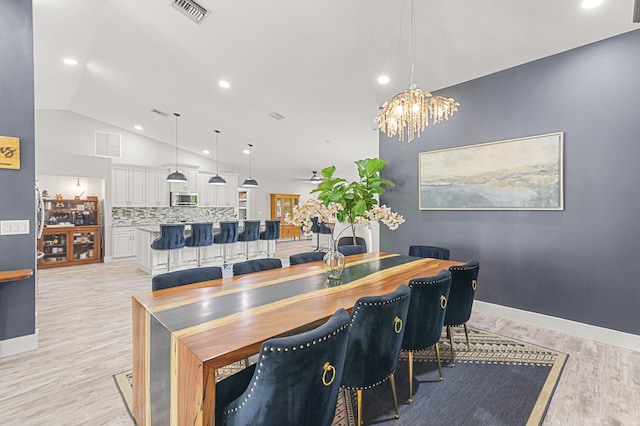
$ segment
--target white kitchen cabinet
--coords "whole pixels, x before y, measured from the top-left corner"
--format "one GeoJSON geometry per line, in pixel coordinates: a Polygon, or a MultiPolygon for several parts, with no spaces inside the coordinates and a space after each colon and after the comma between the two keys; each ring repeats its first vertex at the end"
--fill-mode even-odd
{"type": "Polygon", "coordinates": [[[145,172],[145,205],[148,207],[169,207],[169,191],[166,180],[166,175],[162,169],[149,168],[145,172]]]}
{"type": "Polygon", "coordinates": [[[212,175],[198,173],[198,185],[197,192],[199,193],[199,197],[198,202],[200,207],[217,207],[217,202],[217,186],[211,185],[208,183],[209,179],[212,175]]]}
{"type": "Polygon", "coordinates": [[[113,227],[112,230],[112,251],[113,249],[112,257],[115,258],[131,257],[136,255],[136,228],[132,227],[113,227]]]}
{"type": "Polygon", "coordinates": [[[112,169],[112,207],[144,207],[146,202],[145,197],[145,169],[125,166],[114,166],[112,169]]]}

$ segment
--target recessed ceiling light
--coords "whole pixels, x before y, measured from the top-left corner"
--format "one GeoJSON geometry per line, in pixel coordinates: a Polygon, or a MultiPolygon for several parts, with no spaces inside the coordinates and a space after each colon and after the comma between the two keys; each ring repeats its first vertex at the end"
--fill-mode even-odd
{"type": "Polygon", "coordinates": [[[247,154],[251,154],[250,153],[249,149],[243,149],[243,153],[249,155],[247,154]]]}
{"type": "Polygon", "coordinates": [[[134,125],[134,129],[140,131],[144,130],[143,129],[143,127],[139,125],[134,125]]]}
{"type": "Polygon", "coordinates": [[[63,63],[67,65],[74,66],[72,65],[77,65],[78,61],[74,59],[70,58],[65,58],[64,60],[63,58],[63,63]]]}
{"type": "Polygon", "coordinates": [[[210,154],[210,151],[206,149],[205,148],[202,152],[207,155],[210,154]]]}
{"type": "Polygon", "coordinates": [[[225,88],[225,89],[230,87],[230,83],[224,80],[220,80],[218,84],[219,84],[220,87],[225,88]]]}
{"type": "Polygon", "coordinates": [[[583,0],[581,7],[584,9],[590,9],[598,6],[605,0],[583,0]]]}
{"type": "Polygon", "coordinates": [[[390,82],[390,78],[388,76],[384,75],[380,75],[377,79],[377,82],[382,85],[385,85],[389,83],[390,82]]]}

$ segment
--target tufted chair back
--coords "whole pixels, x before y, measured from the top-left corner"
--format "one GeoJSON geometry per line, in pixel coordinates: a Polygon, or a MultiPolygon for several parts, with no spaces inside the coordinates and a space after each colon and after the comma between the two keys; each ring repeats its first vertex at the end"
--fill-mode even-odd
{"type": "Polygon", "coordinates": [[[450,256],[450,250],[447,248],[434,246],[414,245],[409,246],[409,256],[421,257],[426,258],[432,258],[444,260],[449,260],[450,256]]]}
{"type": "Polygon", "coordinates": [[[219,233],[214,235],[214,244],[229,244],[234,243],[238,241],[238,221],[227,221],[219,223],[220,229],[219,233]]]}
{"type": "MultiPolygon", "coordinates": [[[[389,377],[391,383],[395,409],[398,417],[397,402],[394,377],[405,329],[406,318],[411,295],[410,288],[405,285],[400,285],[394,292],[379,296],[373,296],[360,298],[353,307],[349,332],[349,340],[342,383],[345,388],[352,390],[357,390],[359,412],[361,412],[362,396],[362,390],[375,386],[385,381],[389,377]]],[[[360,417],[357,424],[361,424],[360,417]]]]}
{"type": "Polygon", "coordinates": [[[349,315],[344,309],[340,309],[323,325],[310,331],[293,336],[269,339],[262,345],[257,363],[228,378],[223,380],[216,385],[216,425],[291,425],[329,426],[333,422],[339,389],[343,372],[346,346],[349,335],[349,315]]]}
{"type": "Polygon", "coordinates": [[[244,223],[244,227],[243,232],[239,234],[238,241],[246,242],[251,241],[255,241],[259,239],[260,231],[260,220],[245,220],[244,223]]]}
{"type": "Polygon", "coordinates": [[[162,224],[160,227],[161,233],[160,237],[153,241],[150,248],[157,250],[169,250],[181,248],[185,247],[185,238],[184,236],[185,224],[162,224]]]}
{"type": "Polygon", "coordinates": [[[323,260],[326,253],[322,251],[316,251],[312,252],[308,252],[291,255],[289,258],[290,266],[323,260]]]}
{"type": "Polygon", "coordinates": [[[152,279],[152,290],[154,291],[174,287],[196,283],[206,281],[219,279],[223,276],[221,267],[204,267],[202,268],[196,268],[166,273],[154,276],[152,279]]]}
{"type": "Polygon", "coordinates": [[[272,240],[280,238],[280,220],[265,220],[265,230],[260,233],[260,239],[265,240],[272,240]]]}
{"type": "Polygon", "coordinates": [[[344,255],[344,256],[348,256],[365,253],[366,251],[365,247],[364,247],[360,245],[343,245],[338,247],[338,251],[344,255]]]}
{"type": "Polygon", "coordinates": [[[257,259],[240,262],[233,264],[233,274],[234,276],[257,272],[278,268],[282,268],[282,261],[278,258],[264,258],[262,259],[257,259]]]}
{"type": "Polygon", "coordinates": [[[195,223],[191,225],[191,235],[185,238],[185,245],[189,247],[195,247],[208,246],[213,244],[213,223],[209,222],[210,223],[195,223]]]}
{"type": "Polygon", "coordinates": [[[410,391],[409,402],[412,403],[413,387],[413,351],[422,350],[434,346],[441,380],[443,378],[438,344],[442,334],[443,325],[451,284],[451,272],[442,269],[437,275],[424,278],[418,278],[410,280],[408,285],[411,289],[411,297],[402,345],[402,350],[409,352],[409,377],[410,391]]]}

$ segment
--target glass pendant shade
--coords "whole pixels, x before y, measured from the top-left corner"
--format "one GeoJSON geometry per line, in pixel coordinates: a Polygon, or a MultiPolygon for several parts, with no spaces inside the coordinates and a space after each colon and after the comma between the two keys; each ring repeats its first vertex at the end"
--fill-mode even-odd
{"type": "Polygon", "coordinates": [[[166,181],[170,183],[176,183],[187,182],[187,177],[182,173],[178,171],[178,117],[180,117],[180,114],[174,112],[174,116],[176,117],[175,127],[176,131],[175,143],[176,147],[176,171],[168,175],[166,181]]]}
{"type": "Polygon", "coordinates": [[[220,131],[219,130],[215,130],[216,136],[216,175],[211,177],[208,181],[208,184],[217,186],[221,186],[226,185],[226,180],[220,176],[219,175],[219,166],[218,143],[218,139],[220,131]]]}
{"type": "Polygon", "coordinates": [[[248,144],[249,148],[249,178],[245,179],[242,185],[244,187],[249,188],[256,187],[259,185],[258,184],[257,180],[253,179],[251,176],[251,158],[252,144],[248,144]]]}

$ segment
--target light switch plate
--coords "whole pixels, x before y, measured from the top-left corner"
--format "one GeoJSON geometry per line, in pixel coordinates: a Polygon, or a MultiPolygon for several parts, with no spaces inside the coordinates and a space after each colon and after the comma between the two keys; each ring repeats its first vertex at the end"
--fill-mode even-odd
{"type": "Polygon", "coordinates": [[[29,220],[4,220],[0,222],[0,235],[16,235],[29,234],[29,220]]]}

